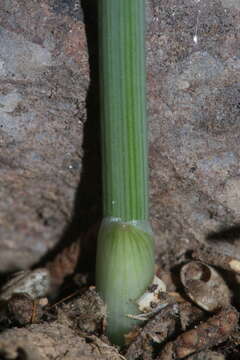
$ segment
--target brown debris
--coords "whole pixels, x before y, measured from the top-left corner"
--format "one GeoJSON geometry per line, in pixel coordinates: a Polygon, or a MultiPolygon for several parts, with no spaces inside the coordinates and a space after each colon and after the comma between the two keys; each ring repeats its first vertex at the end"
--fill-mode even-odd
{"type": "Polygon", "coordinates": [[[46,266],[47,268],[50,272],[51,278],[51,282],[53,289],[55,289],[59,287],[63,282],[65,277],[74,273],[79,257],[80,253],[80,242],[78,241],[74,241],[70,246],[66,248],[55,257],[53,261],[48,263],[46,266]]]}
{"type": "Polygon", "coordinates": [[[170,305],[183,302],[184,300],[179,293],[171,292],[172,293],[165,292],[161,292],[161,291],[154,294],[153,293],[152,299],[146,292],[146,298],[144,293],[138,302],[137,300],[138,308],[140,312],[139,314],[133,315],[128,314],[128,317],[135,319],[141,320],[142,321],[146,321],[151,318],[156,314],[169,305],[170,305]]]}
{"type": "Polygon", "coordinates": [[[182,359],[189,355],[202,350],[210,348],[223,342],[233,333],[236,328],[238,321],[239,317],[238,313],[234,307],[230,306],[228,308],[224,309],[214,316],[209,319],[205,322],[201,323],[198,327],[185,332],[178,336],[176,340],[167,344],[161,354],[158,358],[159,360],[182,359]]]}
{"type": "Polygon", "coordinates": [[[25,294],[16,294],[12,296],[12,297],[8,302],[7,306],[8,310],[8,315],[11,319],[12,321],[16,321],[17,323],[21,325],[25,325],[31,323],[36,323],[39,321],[43,314],[43,308],[42,303],[45,305],[47,304],[47,300],[45,303],[40,299],[32,299],[29,295],[25,294]]]}
{"type": "Polygon", "coordinates": [[[94,287],[90,287],[84,294],[79,297],[73,298],[69,303],[63,304],[59,311],[65,314],[72,324],[71,326],[75,329],[78,329],[82,332],[89,335],[94,334],[100,334],[100,335],[104,332],[106,325],[106,307],[103,301],[97,293],[94,287]]]}
{"type": "Polygon", "coordinates": [[[198,248],[192,253],[192,257],[195,259],[199,260],[217,267],[240,274],[240,259],[239,259],[234,256],[226,254],[222,252],[218,252],[215,248],[208,247],[204,247],[198,248]]]}
{"type": "Polygon", "coordinates": [[[24,360],[41,360],[46,359],[41,356],[39,351],[36,347],[32,347],[31,344],[21,340],[19,341],[14,338],[3,338],[5,339],[0,339],[0,358],[3,360],[18,360],[24,356],[24,360]]]}
{"type": "Polygon", "coordinates": [[[171,271],[164,270],[157,264],[156,263],[156,267],[155,272],[157,277],[158,276],[166,285],[167,290],[173,292],[174,292],[178,289],[176,289],[176,285],[173,278],[173,273],[169,272],[171,271]]]}
{"type": "Polygon", "coordinates": [[[225,360],[225,359],[224,355],[220,354],[216,352],[208,351],[204,351],[193,355],[189,357],[188,356],[188,360],[225,360]]]}
{"type": "Polygon", "coordinates": [[[171,335],[174,333],[178,314],[178,305],[169,305],[158,313],[154,318],[150,319],[147,323],[143,328],[139,330],[135,339],[128,348],[125,355],[127,359],[131,359],[132,360],[137,359],[141,356],[143,360],[152,360],[152,354],[154,350],[153,345],[155,343],[159,344],[167,339],[171,335]]]}
{"type": "Polygon", "coordinates": [[[182,330],[184,331],[191,326],[193,326],[204,318],[207,314],[202,309],[186,301],[181,303],[170,304],[159,312],[147,322],[143,328],[139,328],[131,332],[125,336],[125,341],[128,346],[126,353],[126,357],[132,360],[137,359],[140,357],[144,360],[151,360],[155,345],[161,345],[162,343],[167,341],[170,336],[174,335],[176,326],[179,327],[179,321],[182,330]]]}
{"type": "Polygon", "coordinates": [[[27,294],[33,299],[44,297],[49,293],[51,280],[50,275],[48,270],[44,268],[38,268],[34,270],[26,270],[15,273],[10,279],[4,286],[1,290],[0,295],[0,302],[6,302],[15,294],[27,294]]]}
{"type": "Polygon", "coordinates": [[[21,359],[28,360],[50,360],[54,359],[75,360],[118,360],[125,359],[119,353],[116,348],[107,344],[95,336],[85,337],[79,335],[78,332],[71,328],[71,324],[66,321],[65,322],[62,316],[61,321],[55,321],[51,323],[35,324],[26,327],[9,329],[0,334],[0,354],[1,360],[17,360],[21,359]]]}
{"type": "Polygon", "coordinates": [[[184,284],[185,291],[192,301],[202,308],[207,311],[215,311],[227,306],[230,305],[231,295],[230,291],[227,285],[222,277],[215,269],[208,265],[204,263],[197,261],[191,261],[184,265],[181,269],[180,275],[183,286],[184,284]]]}
{"type": "Polygon", "coordinates": [[[185,302],[179,305],[179,318],[182,331],[186,331],[188,329],[192,326],[199,323],[199,322],[205,318],[206,314],[206,312],[201,309],[193,304],[188,302],[185,302]]]}

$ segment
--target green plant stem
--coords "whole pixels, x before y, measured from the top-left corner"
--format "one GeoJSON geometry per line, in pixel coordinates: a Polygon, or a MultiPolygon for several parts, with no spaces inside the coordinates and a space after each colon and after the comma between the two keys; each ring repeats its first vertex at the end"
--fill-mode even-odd
{"type": "Polygon", "coordinates": [[[98,0],[99,8],[100,78],[101,104],[102,144],[103,178],[103,211],[104,217],[98,240],[96,272],[96,281],[97,289],[107,305],[108,324],[107,333],[114,343],[123,344],[125,335],[138,323],[127,315],[133,315],[138,313],[136,302],[153,279],[154,269],[154,245],[152,233],[148,221],[148,186],[147,141],[145,79],[144,28],[144,17],[145,13],[144,0],[98,0]]]}
{"type": "Polygon", "coordinates": [[[144,22],[144,0],[99,0],[99,26],[100,60],[102,134],[103,182],[104,216],[118,217],[127,221],[134,219],[148,220],[148,184],[146,110],[145,89],[144,22]]]}

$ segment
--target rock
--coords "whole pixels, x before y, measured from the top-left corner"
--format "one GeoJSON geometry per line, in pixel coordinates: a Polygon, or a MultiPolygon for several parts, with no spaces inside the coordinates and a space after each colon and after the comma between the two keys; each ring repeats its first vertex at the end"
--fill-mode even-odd
{"type": "Polygon", "coordinates": [[[240,189],[236,180],[232,188],[227,185],[230,179],[236,179],[239,172],[239,137],[240,131],[239,114],[239,78],[238,49],[239,35],[237,31],[240,13],[227,11],[220,1],[173,1],[153,1],[151,8],[152,21],[148,28],[148,80],[150,135],[151,204],[151,214],[153,226],[157,237],[157,245],[162,263],[168,266],[176,262],[176,257],[180,259],[185,250],[198,246],[199,242],[204,242],[210,232],[219,231],[221,227],[230,227],[239,221],[239,212],[236,211],[240,189]],[[195,35],[198,39],[197,45],[192,39],[195,35]]]}
{"type": "MultiPolygon", "coordinates": [[[[93,2],[84,3],[84,16],[78,1],[65,1],[45,0],[41,2],[5,1],[1,9],[0,106],[0,270],[5,271],[28,267],[36,262],[60,241],[67,238],[77,238],[82,230],[94,221],[101,209],[100,194],[99,150],[97,146],[99,137],[96,76],[92,68],[96,67],[96,17],[93,11],[93,2]],[[89,70],[86,28],[90,53],[91,77],[89,70]],[[89,75],[92,81],[89,94],[89,75]],[[88,122],[83,125],[88,111],[88,122]],[[86,155],[83,159],[83,147],[86,155]],[[85,136],[83,145],[83,128],[85,136]]],[[[240,16],[238,0],[148,0],[146,46],[147,51],[149,134],[151,220],[156,236],[157,250],[162,266],[168,268],[178,261],[186,251],[204,242],[209,233],[239,223],[238,201],[240,190],[240,184],[238,180],[240,155],[239,142],[240,127],[239,116],[239,26],[240,16]]]]}
{"type": "Polygon", "coordinates": [[[240,1],[238,0],[221,0],[223,7],[228,8],[232,9],[231,8],[238,10],[240,10],[240,1]]]}
{"type": "Polygon", "coordinates": [[[0,271],[8,271],[28,267],[37,261],[58,242],[71,216],[75,194],[79,181],[83,152],[81,148],[83,133],[83,124],[86,112],[85,103],[89,80],[88,57],[85,30],[82,20],[77,22],[69,16],[59,15],[47,0],[39,5],[33,1],[24,4],[20,1],[14,0],[12,4],[6,0],[1,9],[0,45],[1,49],[0,62],[0,144],[1,148],[0,165],[0,271]]]}

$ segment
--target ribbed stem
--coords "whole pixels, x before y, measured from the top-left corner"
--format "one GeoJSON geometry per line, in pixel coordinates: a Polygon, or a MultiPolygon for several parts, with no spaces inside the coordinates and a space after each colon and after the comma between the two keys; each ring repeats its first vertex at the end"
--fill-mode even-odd
{"type": "Polygon", "coordinates": [[[100,51],[100,80],[101,102],[102,134],[103,182],[104,216],[110,216],[120,218],[125,221],[136,219],[141,220],[148,220],[148,190],[147,149],[146,111],[145,100],[145,68],[144,45],[144,0],[99,0],[99,29],[100,51]]]}
{"type": "Polygon", "coordinates": [[[154,271],[154,243],[148,220],[148,189],[147,140],[145,94],[144,24],[144,0],[98,0],[99,6],[100,71],[102,140],[104,217],[98,239],[96,271],[96,281],[97,289],[107,305],[107,333],[113,342],[122,345],[124,341],[124,335],[137,325],[137,321],[127,316],[138,314],[137,300],[151,283],[154,271]]]}

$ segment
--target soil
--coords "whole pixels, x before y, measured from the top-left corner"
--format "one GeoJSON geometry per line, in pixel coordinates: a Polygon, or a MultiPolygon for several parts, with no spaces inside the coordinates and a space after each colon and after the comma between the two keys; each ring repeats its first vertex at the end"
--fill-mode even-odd
{"type": "Polygon", "coordinates": [[[150,220],[156,237],[156,273],[167,284],[167,295],[160,298],[160,304],[167,302],[165,307],[151,315],[148,321],[143,322],[143,327],[128,335],[125,348],[121,351],[110,344],[104,333],[106,325],[105,308],[93,287],[96,237],[101,218],[101,175],[99,137],[98,65],[96,0],[2,0],[0,6],[0,230],[0,281],[3,285],[14,271],[25,270],[17,281],[23,281],[27,277],[38,278],[37,268],[45,269],[52,285],[48,295],[48,304],[44,295],[14,294],[2,300],[0,315],[0,359],[124,359],[153,359],[170,360],[179,358],[216,360],[240,358],[239,348],[240,338],[237,328],[239,299],[240,238],[240,175],[239,171],[240,151],[239,143],[240,131],[240,71],[239,51],[240,47],[240,0],[148,0],[146,12],[147,24],[146,40],[149,130],[150,198],[150,220]],[[181,282],[181,266],[192,259],[206,263],[218,270],[213,284],[211,267],[197,278],[190,279],[186,288],[181,282]],[[215,287],[223,284],[229,288],[228,302],[209,311],[200,306],[199,294],[206,297],[206,285],[211,287],[211,294],[219,294],[215,287]]]}

